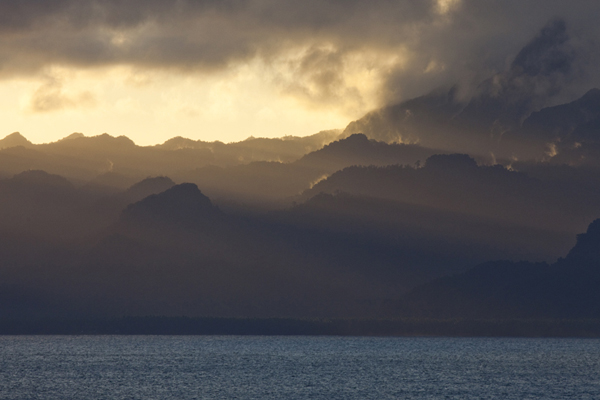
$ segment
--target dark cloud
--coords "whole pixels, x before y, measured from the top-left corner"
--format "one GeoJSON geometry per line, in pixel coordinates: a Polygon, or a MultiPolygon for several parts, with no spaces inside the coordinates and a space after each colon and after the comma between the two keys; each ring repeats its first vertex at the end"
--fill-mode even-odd
{"type": "MultiPolygon", "coordinates": [[[[36,73],[50,65],[88,66],[129,65],[144,68],[174,68],[186,70],[221,69],[231,64],[259,57],[269,63],[276,57],[293,49],[303,50],[330,45],[331,54],[309,54],[295,70],[303,80],[308,79],[318,89],[314,98],[332,98],[345,92],[340,89],[346,55],[368,50],[398,55],[400,62],[387,70],[387,89],[382,91],[382,101],[392,101],[419,95],[440,85],[461,82],[467,85],[519,64],[528,72],[540,68],[572,68],[571,60],[553,57],[554,50],[544,47],[557,35],[567,39],[563,24],[550,27],[529,48],[517,53],[549,20],[559,16],[569,29],[569,40],[584,48],[594,48],[594,38],[600,37],[600,29],[595,19],[600,7],[596,1],[531,0],[526,2],[514,0],[454,0],[441,7],[439,1],[401,0],[339,0],[298,2],[289,0],[197,0],[181,0],[170,2],[155,0],[5,0],[0,5],[0,70],[5,76],[36,73]],[[534,65],[529,62],[529,55],[540,51],[549,51],[548,66],[534,65]]],[[[600,82],[600,74],[593,71],[586,76],[586,84],[600,82]]],[[[593,64],[594,56],[580,59],[593,64]]]]}
{"type": "Polygon", "coordinates": [[[556,103],[568,101],[580,96],[591,87],[600,85],[600,75],[593,66],[598,63],[600,52],[596,38],[600,36],[600,30],[593,17],[600,11],[600,3],[589,1],[567,3],[559,1],[487,1],[465,0],[445,21],[422,29],[408,42],[415,53],[406,68],[391,71],[388,77],[386,102],[396,101],[420,95],[441,85],[451,86],[459,82],[463,98],[468,100],[481,82],[494,75],[508,73],[515,77],[518,67],[520,75],[539,76],[540,74],[570,76],[570,86],[563,91],[562,96],[555,99],[556,103]],[[439,67],[432,73],[423,73],[433,60],[439,67]]]}
{"type": "Polygon", "coordinates": [[[495,108],[495,115],[492,119],[505,126],[518,125],[532,112],[550,104],[562,95],[563,90],[580,77],[580,64],[578,58],[585,49],[578,48],[568,33],[566,24],[563,19],[553,19],[545,25],[537,35],[519,51],[508,69],[492,76],[478,86],[476,99],[477,107],[471,111],[476,114],[483,114],[482,104],[490,111],[495,108]]]}
{"type": "Polygon", "coordinates": [[[180,1],[174,2],[152,1],[84,1],[50,0],[46,2],[30,1],[5,1],[0,7],[0,42],[3,50],[0,55],[4,69],[11,69],[15,72],[31,71],[52,63],[72,64],[82,66],[126,63],[144,66],[197,68],[220,67],[231,61],[249,58],[258,55],[265,57],[293,46],[329,41],[337,43],[341,47],[360,45],[364,37],[382,37],[391,23],[403,26],[428,16],[429,3],[412,0],[399,3],[383,0],[368,3],[360,1],[303,2],[254,0],[245,2],[235,1],[180,1]]]}

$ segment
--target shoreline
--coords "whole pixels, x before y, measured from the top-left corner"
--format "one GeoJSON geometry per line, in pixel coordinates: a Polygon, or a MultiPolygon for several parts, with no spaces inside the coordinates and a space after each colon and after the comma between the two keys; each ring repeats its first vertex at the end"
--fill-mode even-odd
{"type": "Polygon", "coordinates": [[[571,320],[559,319],[522,319],[484,320],[462,319],[441,320],[437,319],[304,319],[282,318],[231,318],[209,317],[200,318],[180,317],[145,317],[96,318],[92,319],[60,318],[21,319],[13,318],[0,319],[0,336],[13,335],[243,335],[282,336],[366,336],[401,337],[495,337],[600,338],[600,319],[571,320]]]}

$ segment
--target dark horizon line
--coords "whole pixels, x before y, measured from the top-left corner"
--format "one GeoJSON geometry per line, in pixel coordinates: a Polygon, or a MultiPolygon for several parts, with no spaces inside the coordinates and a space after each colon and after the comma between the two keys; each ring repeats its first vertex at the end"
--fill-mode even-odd
{"type": "Polygon", "coordinates": [[[317,318],[307,319],[278,317],[262,318],[222,317],[175,317],[153,316],[131,316],[114,318],[44,318],[32,319],[6,318],[0,319],[0,336],[37,335],[208,335],[271,336],[348,336],[371,337],[513,337],[536,338],[600,338],[600,319],[577,319],[571,320],[557,319],[449,319],[413,318],[387,319],[341,319],[317,318]]]}

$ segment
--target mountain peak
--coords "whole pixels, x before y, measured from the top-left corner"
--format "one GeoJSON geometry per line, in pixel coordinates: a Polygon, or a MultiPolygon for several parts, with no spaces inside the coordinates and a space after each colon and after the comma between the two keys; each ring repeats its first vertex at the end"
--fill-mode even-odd
{"type": "Polygon", "coordinates": [[[71,134],[59,140],[62,140],[60,141],[76,139],[85,137],[86,136],[82,133],[78,132],[75,132],[71,134]]]}
{"type": "Polygon", "coordinates": [[[131,204],[124,210],[122,219],[127,220],[135,220],[139,222],[152,221],[158,221],[172,223],[185,226],[194,224],[200,221],[205,221],[212,218],[221,212],[212,203],[209,198],[202,193],[194,183],[183,183],[172,187],[162,193],[151,195],[138,202],[131,204]]]}
{"type": "Polygon", "coordinates": [[[590,112],[591,111],[597,111],[598,107],[600,107],[600,89],[594,88],[586,92],[581,98],[577,99],[574,103],[587,108],[591,108],[590,112]]]}
{"type": "Polygon", "coordinates": [[[59,175],[51,174],[41,170],[27,170],[16,175],[9,181],[22,185],[28,185],[39,187],[54,187],[58,188],[69,189],[73,187],[72,183],[65,178],[59,175]]]}
{"type": "Polygon", "coordinates": [[[123,135],[115,137],[105,133],[102,134],[97,136],[92,137],[92,138],[101,143],[115,143],[120,145],[135,146],[135,143],[130,139],[126,136],[123,135]]]}
{"type": "Polygon", "coordinates": [[[149,177],[130,186],[124,193],[126,198],[131,201],[138,201],[153,194],[157,194],[165,191],[176,185],[170,178],[163,176],[157,177],[149,177]]]}
{"type": "Polygon", "coordinates": [[[33,145],[31,142],[18,132],[14,132],[8,135],[3,139],[0,140],[0,149],[12,147],[21,146],[27,147],[33,145]]]}
{"type": "Polygon", "coordinates": [[[554,19],[547,24],[535,38],[522,48],[515,58],[512,64],[511,69],[525,74],[529,76],[548,75],[554,73],[567,74],[570,70],[574,56],[565,45],[569,38],[566,27],[565,21],[561,19],[554,19]]]}
{"type": "Polygon", "coordinates": [[[4,140],[7,139],[19,139],[28,140],[19,132],[13,132],[5,137],[4,140]]]}
{"type": "Polygon", "coordinates": [[[169,150],[192,149],[206,147],[207,143],[206,142],[198,141],[187,138],[181,136],[177,136],[167,140],[161,144],[155,146],[169,150]]]}
{"type": "Polygon", "coordinates": [[[353,133],[345,138],[332,142],[323,147],[324,148],[320,150],[330,149],[343,148],[361,148],[370,144],[370,140],[365,134],[361,133],[353,133]]]}
{"type": "Polygon", "coordinates": [[[367,143],[369,140],[365,134],[361,133],[355,133],[342,140],[343,140],[347,142],[354,143],[367,143]]]}
{"type": "Polygon", "coordinates": [[[595,98],[599,96],[600,96],[600,89],[598,88],[592,88],[582,96],[582,99],[591,98],[595,98]]]}
{"type": "Polygon", "coordinates": [[[565,260],[571,261],[600,263],[600,219],[595,219],[588,227],[586,233],[577,235],[577,243],[571,250],[565,260]]]}

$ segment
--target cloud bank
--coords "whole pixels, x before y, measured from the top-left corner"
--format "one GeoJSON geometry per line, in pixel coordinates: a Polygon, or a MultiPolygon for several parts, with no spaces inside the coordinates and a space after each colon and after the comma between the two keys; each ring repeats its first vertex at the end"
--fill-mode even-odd
{"type": "MultiPolygon", "coordinates": [[[[598,39],[600,30],[595,18],[600,9],[597,1],[517,0],[339,0],[294,2],[290,0],[181,0],[170,2],[154,0],[7,0],[0,3],[0,80],[27,79],[36,82],[25,97],[23,110],[47,116],[68,109],[108,109],[110,104],[120,104],[132,95],[125,92],[108,96],[106,90],[115,74],[101,72],[117,69],[130,70],[133,78],[123,84],[139,89],[136,79],[160,74],[163,87],[169,87],[166,76],[197,77],[236,75],[243,82],[252,82],[292,101],[284,106],[287,110],[299,104],[303,110],[317,110],[322,117],[336,122],[358,118],[371,109],[424,94],[440,86],[448,87],[458,83],[462,96],[468,98],[482,88],[477,85],[491,77],[499,79],[496,86],[515,90],[522,84],[552,100],[551,105],[573,100],[592,87],[600,86],[598,39]],[[78,78],[82,71],[93,74],[99,71],[96,87],[78,78]],[[540,52],[546,52],[547,66],[533,65],[540,52]]],[[[200,110],[212,110],[215,106],[190,95],[190,100],[180,100],[189,115],[199,115],[200,110]]],[[[282,121],[281,112],[265,105],[259,113],[282,121]]],[[[316,119],[316,114],[308,112],[300,118],[316,119]]],[[[216,86],[218,100],[227,95],[216,86]]],[[[532,107],[539,108],[534,97],[532,107]]]]}

